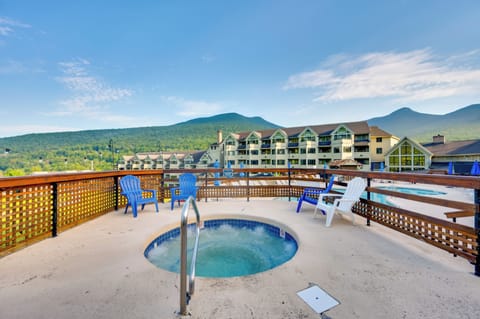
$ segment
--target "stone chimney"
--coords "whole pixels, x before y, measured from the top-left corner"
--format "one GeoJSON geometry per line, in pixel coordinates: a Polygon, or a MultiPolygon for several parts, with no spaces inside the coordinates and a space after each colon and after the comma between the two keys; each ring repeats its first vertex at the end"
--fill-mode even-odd
{"type": "Polygon", "coordinates": [[[220,144],[221,144],[221,143],[223,140],[223,135],[221,130],[218,130],[217,133],[217,143],[220,144]]]}
{"type": "Polygon", "coordinates": [[[435,136],[433,136],[433,143],[441,144],[445,144],[445,136],[439,134],[435,136]]]}

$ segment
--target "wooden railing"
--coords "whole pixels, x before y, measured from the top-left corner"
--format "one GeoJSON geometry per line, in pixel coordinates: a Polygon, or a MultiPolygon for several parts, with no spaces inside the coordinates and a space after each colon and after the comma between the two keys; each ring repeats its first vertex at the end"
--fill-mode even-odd
{"type": "MultiPolygon", "coordinates": [[[[320,177],[334,174],[346,181],[356,176],[366,178],[369,183],[367,198],[362,200],[354,206],[354,212],[366,218],[368,224],[373,221],[433,245],[468,260],[475,265],[475,274],[480,275],[479,239],[480,223],[480,178],[467,176],[450,176],[440,175],[352,171],[346,170],[302,169],[231,169],[232,177],[214,177],[216,172],[223,176],[221,169],[198,169],[196,170],[162,170],[116,171],[94,173],[60,174],[6,178],[0,178],[0,256],[4,255],[48,237],[54,236],[70,228],[126,205],[126,200],[120,195],[119,178],[132,173],[140,178],[143,188],[156,189],[158,200],[163,202],[171,197],[169,187],[176,183],[178,174],[189,172],[197,174],[199,187],[198,200],[205,200],[219,198],[244,198],[248,200],[257,197],[280,197],[295,200],[303,193],[302,181],[317,182],[320,186],[324,186],[324,179],[320,177]],[[398,181],[458,187],[474,190],[474,201],[469,203],[403,193],[371,187],[371,180],[398,181]],[[451,216],[474,216],[474,227],[469,227],[442,219],[369,200],[371,193],[376,193],[440,206],[452,212],[459,211],[451,216]]],[[[337,182],[340,186],[346,182],[337,182]]]]}

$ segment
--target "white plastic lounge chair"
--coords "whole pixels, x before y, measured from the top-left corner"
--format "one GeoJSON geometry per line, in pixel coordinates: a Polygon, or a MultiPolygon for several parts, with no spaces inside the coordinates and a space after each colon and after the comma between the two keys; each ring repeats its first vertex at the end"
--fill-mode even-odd
{"type": "Polygon", "coordinates": [[[351,209],[354,204],[358,201],[362,193],[365,189],[367,185],[366,180],[359,177],[354,177],[348,184],[344,194],[320,194],[314,213],[314,218],[317,213],[317,209],[321,210],[326,216],[326,227],[330,227],[333,217],[336,212],[350,215],[352,219],[352,223],[354,223],[354,215],[351,209]],[[339,197],[334,200],[333,205],[329,205],[323,202],[325,197],[339,197]]]}

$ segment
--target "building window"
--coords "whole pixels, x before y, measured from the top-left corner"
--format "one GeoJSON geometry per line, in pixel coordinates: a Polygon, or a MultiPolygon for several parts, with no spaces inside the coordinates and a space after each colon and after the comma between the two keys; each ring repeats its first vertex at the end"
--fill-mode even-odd
{"type": "Polygon", "coordinates": [[[247,144],[253,144],[257,145],[259,144],[259,140],[258,139],[254,137],[250,137],[247,141],[247,144]]]}
{"type": "Polygon", "coordinates": [[[250,153],[252,155],[258,155],[259,153],[259,151],[257,150],[251,150],[250,153]]]}
{"type": "Polygon", "coordinates": [[[306,166],[304,165],[306,165],[306,161],[307,160],[303,159],[300,161],[300,165],[306,166]]]}
{"type": "Polygon", "coordinates": [[[351,147],[350,146],[346,146],[343,148],[343,152],[346,153],[351,153],[352,151],[351,147]]]}
{"type": "Polygon", "coordinates": [[[277,164],[280,165],[285,165],[285,160],[277,160],[277,164]]]}
{"type": "Polygon", "coordinates": [[[301,154],[306,154],[306,149],[305,148],[301,148],[300,151],[301,154]]]}
{"type": "Polygon", "coordinates": [[[314,154],[316,151],[316,149],[314,148],[308,148],[308,153],[310,154],[314,154]]]}
{"type": "Polygon", "coordinates": [[[345,127],[341,127],[335,132],[334,136],[334,140],[351,139],[351,134],[349,130],[348,131],[345,127]]]}
{"type": "Polygon", "coordinates": [[[415,145],[405,141],[388,156],[389,170],[392,171],[412,171],[425,169],[425,167],[427,164],[427,155],[425,154],[418,148],[415,145]]]}
{"type": "Polygon", "coordinates": [[[308,130],[301,136],[301,141],[303,142],[310,141],[314,141],[316,140],[316,136],[312,131],[308,130]]]}
{"type": "Polygon", "coordinates": [[[382,154],[383,152],[383,148],[376,148],[376,154],[382,154]]]}
{"type": "Polygon", "coordinates": [[[381,143],[382,141],[382,137],[377,137],[376,140],[377,143],[381,143]]]}
{"type": "Polygon", "coordinates": [[[314,166],[315,164],[316,166],[316,160],[312,159],[310,159],[307,161],[308,165],[314,166]]]}
{"type": "Polygon", "coordinates": [[[320,136],[319,138],[319,142],[322,143],[331,142],[331,137],[329,136],[320,136]]]}
{"type": "Polygon", "coordinates": [[[340,148],[338,147],[334,147],[333,149],[333,153],[340,153],[340,148]]]}
{"type": "Polygon", "coordinates": [[[414,166],[425,166],[425,156],[414,156],[414,166]]]}
{"type": "Polygon", "coordinates": [[[272,138],[272,142],[275,143],[285,143],[285,138],[282,134],[277,132],[272,138]]]}
{"type": "Polygon", "coordinates": [[[299,160],[297,159],[290,159],[289,161],[291,165],[298,165],[299,164],[299,160]]]}

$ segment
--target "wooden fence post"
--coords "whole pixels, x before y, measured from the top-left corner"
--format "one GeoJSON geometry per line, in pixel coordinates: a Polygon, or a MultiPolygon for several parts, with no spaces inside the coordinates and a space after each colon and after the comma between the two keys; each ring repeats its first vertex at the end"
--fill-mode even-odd
{"type": "MultiPolygon", "coordinates": [[[[370,216],[368,212],[367,213],[367,221],[366,225],[369,226],[370,226],[370,216]]],[[[367,178],[367,187],[370,188],[371,186],[371,178],[367,178]]],[[[369,190],[367,192],[367,200],[370,201],[371,199],[371,194],[369,190]]],[[[368,204],[367,207],[369,206],[368,204]]]]}
{"type": "Polygon", "coordinates": [[[477,238],[476,237],[477,248],[477,252],[475,266],[475,274],[476,276],[480,276],[480,189],[474,189],[474,198],[475,210],[474,223],[475,231],[477,238]]]}
{"type": "Polygon", "coordinates": [[[114,179],[114,207],[116,212],[118,209],[119,189],[118,184],[119,180],[118,176],[115,176],[114,179]]]}

